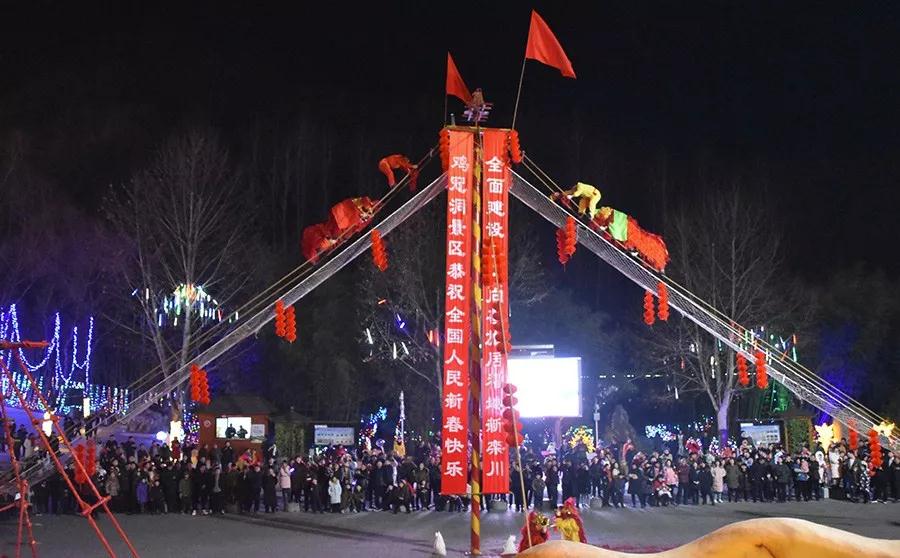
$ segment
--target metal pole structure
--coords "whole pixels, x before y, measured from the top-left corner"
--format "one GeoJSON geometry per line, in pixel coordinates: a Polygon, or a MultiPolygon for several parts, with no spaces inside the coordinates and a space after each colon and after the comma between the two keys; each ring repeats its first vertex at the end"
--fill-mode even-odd
{"type": "Polygon", "coordinates": [[[400,437],[403,446],[404,454],[406,453],[405,436],[405,407],[404,392],[401,390],[399,398],[399,406],[400,410],[399,415],[399,419],[400,437]]]}
{"type": "Polygon", "coordinates": [[[480,454],[481,432],[481,415],[480,411],[481,401],[481,323],[483,296],[481,285],[481,204],[482,146],[480,134],[475,133],[475,153],[473,169],[472,222],[473,245],[472,250],[472,320],[469,357],[470,383],[470,422],[471,465],[470,480],[471,492],[470,555],[481,556],[480,539],[481,473],[480,454]]]}
{"type": "Polygon", "coordinates": [[[599,403],[595,400],[593,417],[595,426],[594,433],[594,444],[595,448],[599,448],[599,441],[600,443],[599,433],[600,407],[599,403]]]}

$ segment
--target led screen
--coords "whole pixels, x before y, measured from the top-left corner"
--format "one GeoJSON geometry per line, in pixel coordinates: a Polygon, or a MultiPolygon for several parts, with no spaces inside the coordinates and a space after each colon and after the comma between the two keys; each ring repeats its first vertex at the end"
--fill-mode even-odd
{"type": "Polygon", "coordinates": [[[581,417],[580,366],[580,357],[572,358],[511,358],[508,362],[508,381],[517,387],[518,409],[523,418],[550,417],[581,417]]]}

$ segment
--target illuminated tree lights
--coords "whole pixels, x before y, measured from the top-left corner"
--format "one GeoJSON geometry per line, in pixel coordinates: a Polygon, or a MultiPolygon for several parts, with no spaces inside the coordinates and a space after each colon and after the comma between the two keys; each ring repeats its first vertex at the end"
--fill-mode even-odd
{"type": "MultiPolygon", "coordinates": [[[[54,316],[53,334],[39,359],[32,362],[23,349],[15,349],[30,373],[36,376],[38,387],[42,392],[49,393],[49,401],[59,412],[66,414],[79,405],[70,404],[69,394],[77,390],[83,391],[83,397],[90,398],[91,413],[105,408],[116,413],[127,409],[129,397],[128,390],[93,383],[91,379],[91,359],[93,347],[94,320],[91,316],[88,321],[87,338],[83,348],[84,358],[79,357],[79,326],[72,326],[70,341],[64,341],[61,332],[62,316],[57,312],[54,316]]],[[[23,340],[19,323],[17,306],[14,304],[4,308],[0,307],[0,339],[18,342],[23,340]]],[[[25,396],[29,406],[33,408],[40,408],[40,402],[24,374],[14,366],[10,366],[14,381],[25,396]]],[[[9,381],[4,377],[0,384],[7,395],[7,404],[17,406],[19,402],[12,390],[7,389],[9,381]]],[[[9,365],[14,359],[13,349],[0,351],[0,358],[9,365]]]]}
{"type": "MultiPolygon", "coordinates": [[[[159,296],[156,304],[157,312],[157,327],[177,327],[180,320],[183,321],[183,316],[189,312],[201,320],[202,326],[214,322],[221,322],[227,317],[229,324],[239,318],[239,313],[235,312],[226,316],[216,299],[206,292],[202,285],[180,284],[170,293],[159,296]]],[[[145,301],[149,301],[152,294],[149,289],[144,289],[143,294],[145,301]]],[[[136,297],[141,295],[140,290],[136,288],[131,294],[136,297]]]]}
{"type": "Polygon", "coordinates": [[[563,440],[573,449],[580,443],[584,444],[588,453],[595,451],[593,430],[586,426],[582,425],[569,428],[565,435],[563,436],[563,440]]]}

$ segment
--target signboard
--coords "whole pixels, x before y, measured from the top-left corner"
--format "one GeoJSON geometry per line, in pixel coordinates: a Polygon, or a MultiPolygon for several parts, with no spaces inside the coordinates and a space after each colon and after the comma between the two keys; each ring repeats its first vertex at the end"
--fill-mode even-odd
{"type": "Polygon", "coordinates": [[[507,380],[507,354],[509,349],[508,226],[508,196],[510,177],[507,142],[509,133],[505,130],[490,129],[482,132],[483,159],[482,174],[482,286],[483,296],[482,319],[482,380],[481,384],[482,404],[482,491],[487,494],[506,494],[509,490],[509,450],[502,424],[502,389],[507,380]]]}
{"type": "Polygon", "coordinates": [[[355,429],[352,427],[330,427],[326,425],[314,425],[314,445],[335,445],[351,446],[355,444],[355,429]]]}
{"type": "Polygon", "coordinates": [[[762,424],[758,424],[750,422],[740,422],[741,436],[751,438],[755,446],[761,446],[766,447],[775,444],[779,444],[782,442],[781,427],[778,423],[762,424]]]}
{"type": "Polygon", "coordinates": [[[441,494],[465,494],[468,474],[469,343],[472,325],[470,321],[472,278],[472,203],[474,138],[472,133],[449,130],[449,163],[448,168],[446,258],[445,276],[446,284],[445,298],[443,393],[442,407],[441,494]]]}
{"type": "Polygon", "coordinates": [[[581,417],[581,359],[577,357],[569,358],[513,358],[508,360],[508,370],[509,382],[517,386],[518,409],[522,418],[557,417],[581,417]]]}
{"type": "Polygon", "coordinates": [[[255,424],[251,424],[250,433],[250,439],[253,441],[264,441],[266,434],[266,424],[255,424]]]}

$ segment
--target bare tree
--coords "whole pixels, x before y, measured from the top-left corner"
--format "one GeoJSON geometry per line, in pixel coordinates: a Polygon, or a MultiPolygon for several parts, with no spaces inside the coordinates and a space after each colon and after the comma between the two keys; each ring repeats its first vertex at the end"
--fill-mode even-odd
{"type": "MultiPolygon", "coordinates": [[[[193,131],[168,142],[160,149],[149,168],[137,173],[128,184],[114,189],[104,204],[105,211],[116,231],[127,244],[127,253],[120,268],[133,303],[140,309],[140,319],[136,322],[119,321],[121,325],[146,338],[151,344],[162,376],[166,377],[189,362],[199,341],[198,334],[203,325],[194,305],[187,305],[178,320],[168,324],[159,319],[165,299],[179,286],[202,287],[224,308],[246,280],[249,272],[238,268],[239,247],[244,246],[245,224],[249,219],[238,198],[238,173],[230,164],[227,150],[220,145],[215,134],[209,131],[193,131]]],[[[171,408],[173,419],[180,419],[182,409],[181,396],[173,395],[171,408]]]]}
{"type": "MultiPolygon", "coordinates": [[[[413,407],[425,400],[437,402],[441,396],[442,380],[441,341],[444,322],[445,268],[444,239],[445,229],[444,204],[436,203],[423,209],[385,239],[389,256],[389,268],[383,273],[374,268],[371,261],[367,262],[360,286],[362,330],[358,334],[369,365],[400,374],[407,374],[418,380],[423,387],[420,398],[410,397],[410,414],[417,412],[413,407]]],[[[533,237],[514,228],[509,265],[510,303],[519,308],[537,304],[549,294],[548,283],[539,264],[533,237]]]]}
{"type": "MultiPolygon", "coordinates": [[[[706,183],[700,191],[713,193],[692,204],[686,204],[668,216],[667,242],[673,259],[667,270],[672,278],[698,296],[708,304],[740,324],[750,327],[773,326],[789,313],[788,300],[778,289],[781,270],[780,237],[769,209],[758,196],[748,195],[739,178],[722,182],[701,176],[706,183]]],[[[668,324],[657,322],[650,337],[655,358],[661,358],[674,375],[676,388],[681,392],[699,390],[706,393],[716,413],[720,438],[727,439],[730,404],[741,388],[737,380],[735,351],[723,345],[694,323],[673,312],[668,324]]]]}

